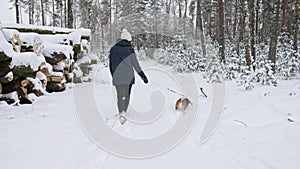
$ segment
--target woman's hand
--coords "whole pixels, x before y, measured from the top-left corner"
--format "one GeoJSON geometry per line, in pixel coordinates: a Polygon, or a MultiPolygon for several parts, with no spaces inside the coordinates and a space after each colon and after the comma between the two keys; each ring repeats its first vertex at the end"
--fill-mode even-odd
{"type": "Polygon", "coordinates": [[[138,73],[146,85],[148,82],[149,82],[146,76],[143,71],[142,71],[138,73]]]}

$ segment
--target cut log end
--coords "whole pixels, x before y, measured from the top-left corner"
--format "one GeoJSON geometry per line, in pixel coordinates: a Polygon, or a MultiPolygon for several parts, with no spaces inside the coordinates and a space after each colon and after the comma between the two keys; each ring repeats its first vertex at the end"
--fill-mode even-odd
{"type": "Polygon", "coordinates": [[[47,86],[46,91],[50,93],[55,92],[61,92],[65,90],[65,84],[63,83],[49,82],[48,82],[47,86]]]}

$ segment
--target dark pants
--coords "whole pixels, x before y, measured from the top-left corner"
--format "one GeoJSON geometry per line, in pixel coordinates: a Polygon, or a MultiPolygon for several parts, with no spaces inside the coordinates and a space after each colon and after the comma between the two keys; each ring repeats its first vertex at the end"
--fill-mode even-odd
{"type": "Polygon", "coordinates": [[[128,107],[130,99],[130,96],[132,85],[116,85],[117,96],[118,102],[117,100],[118,108],[119,112],[127,112],[128,107]]]}

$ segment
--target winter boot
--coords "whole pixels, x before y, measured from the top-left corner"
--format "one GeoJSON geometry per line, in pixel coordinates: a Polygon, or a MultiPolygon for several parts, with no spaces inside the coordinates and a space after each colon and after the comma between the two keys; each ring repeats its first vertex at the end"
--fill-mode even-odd
{"type": "Polygon", "coordinates": [[[124,111],[119,113],[119,118],[120,122],[122,125],[125,124],[125,123],[127,120],[125,116],[125,112],[124,111]]]}

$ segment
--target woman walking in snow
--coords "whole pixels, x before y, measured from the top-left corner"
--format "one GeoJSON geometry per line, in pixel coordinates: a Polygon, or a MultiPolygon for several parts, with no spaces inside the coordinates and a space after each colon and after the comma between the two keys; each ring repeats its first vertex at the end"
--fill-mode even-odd
{"type": "Polygon", "coordinates": [[[148,83],[148,80],[141,68],[136,57],[135,52],[132,46],[131,47],[131,42],[132,38],[130,33],[125,29],[123,29],[121,35],[121,40],[114,45],[110,50],[109,61],[110,72],[111,72],[113,84],[116,88],[117,94],[117,101],[119,113],[119,118],[122,125],[127,121],[125,115],[127,111],[130,99],[130,95],[132,86],[135,82],[134,73],[133,67],[137,72],[144,82],[144,83],[148,83]]]}

